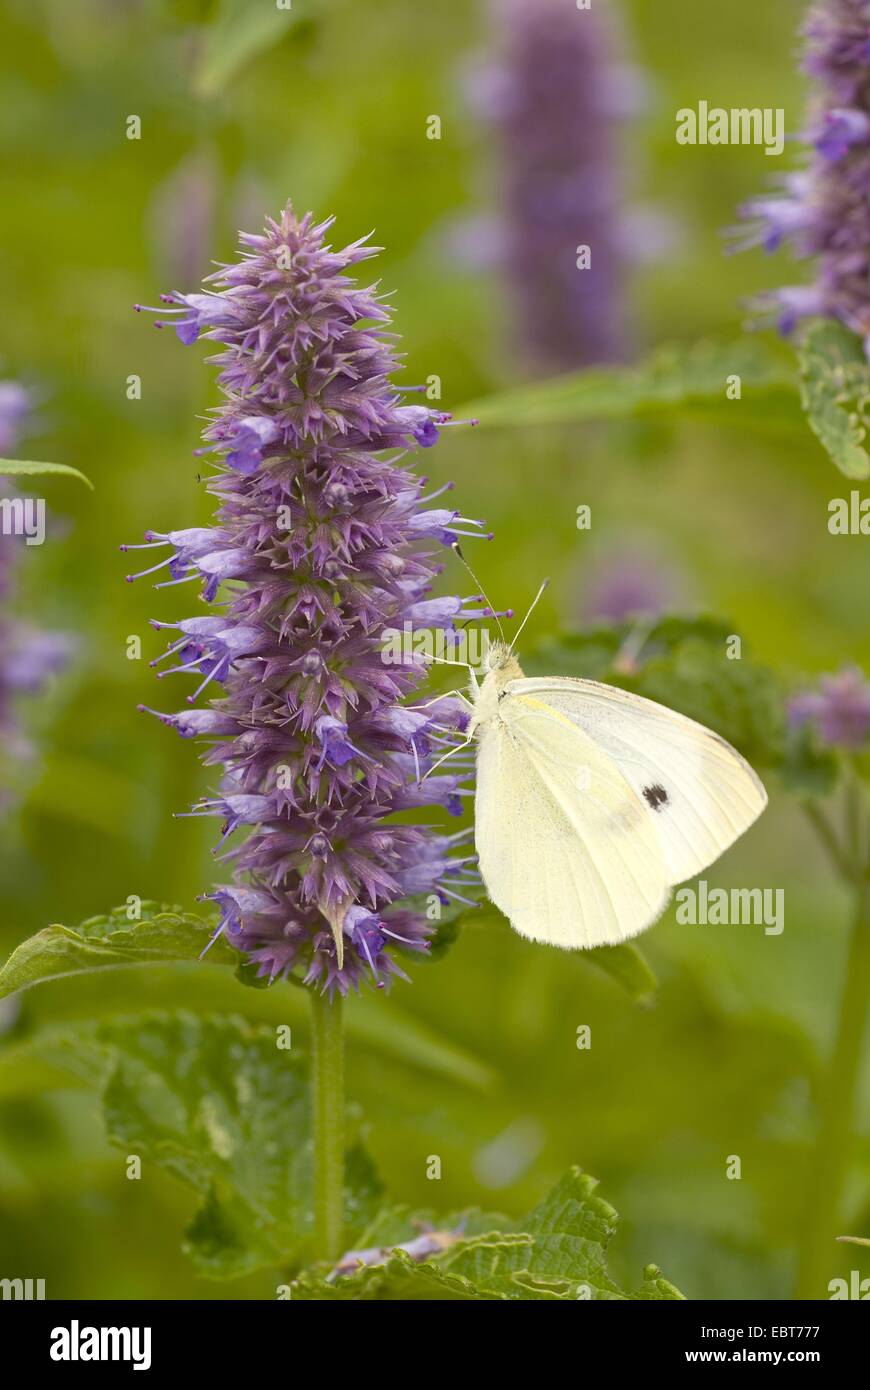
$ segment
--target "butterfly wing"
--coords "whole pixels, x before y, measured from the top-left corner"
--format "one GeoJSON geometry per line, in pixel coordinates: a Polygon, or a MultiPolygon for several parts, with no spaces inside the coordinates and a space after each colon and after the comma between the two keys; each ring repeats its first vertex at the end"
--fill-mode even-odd
{"type": "Polygon", "coordinates": [[[570,949],[617,943],[640,932],[662,913],[669,897],[667,874],[655,825],[621,771],[574,721],[537,699],[507,695],[499,701],[497,714],[479,730],[475,836],[481,872],[490,897],[521,935],[570,949]]]}
{"type": "Polygon", "coordinates": [[[763,784],[743,757],[721,737],[704,726],[648,699],[599,682],[567,678],[523,678],[508,685],[510,695],[537,700],[582,730],[615,763],[640,799],[661,838],[670,884],[678,884],[707,868],[756,820],[768,802],[763,784]]]}

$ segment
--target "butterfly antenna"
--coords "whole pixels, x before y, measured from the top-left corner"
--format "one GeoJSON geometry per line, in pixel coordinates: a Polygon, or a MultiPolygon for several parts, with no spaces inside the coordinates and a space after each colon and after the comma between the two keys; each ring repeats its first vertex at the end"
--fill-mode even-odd
{"type": "Polygon", "coordinates": [[[482,585],[464,556],[458,542],[453,541],[451,547],[469,574],[477,588],[481,591],[481,595],[495,620],[500,635],[503,642],[507,641],[499,616],[483,590],[482,585]]]}
{"type": "Polygon", "coordinates": [[[512,652],[518,640],[531,615],[549,584],[550,581],[548,577],[542,583],[526,614],[521,623],[519,628],[515,634],[509,648],[512,652]]]}

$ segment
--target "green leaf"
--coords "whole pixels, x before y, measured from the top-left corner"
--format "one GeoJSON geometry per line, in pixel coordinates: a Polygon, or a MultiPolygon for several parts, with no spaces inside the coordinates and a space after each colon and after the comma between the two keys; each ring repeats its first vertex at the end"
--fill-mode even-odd
{"type": "MultiPolygon", "coordinates": [[[[201,1019],[183,1012],[146,1015],[106,1024],[96,1034],[113,1059],[102,1101],[109,1139],[122,1149],[166,1170],[198,1192],[204,1200],[187,1233],[186,1250],[203,1274],[218,1279],[239,1277],[262,1267],[298,1268],[310,1256],[313,1233],[313,1167],[307,1074],[299,1054],[278,1047],[274,1029],[253,1027],[234,1017],[201,1019]]],[[[381,1189],[367,1156],[357,1143],[347,1151],[345,1217],[349,1240],[370,1220],[381,1189]]]]}
{"type": "Polygon", "coordinates": [[[870,456],[865,445],[870,414],[870,370],[859,338],[834,320],[818,320],[806,327],[799,346],[798,357],[801,380],[801,403],[810,426],[835,464],[844,475],[855,480],[870,477],[870,456]]]}
{"type": "Polygon", "coordinates": [[[627,418],[681,407],[721,410],[739,420],[741,411],[752,398],[764,399],[766,412],[775,394],[796,400],[797,382],[788,358],[765,342],[744,337],[733,343],[700,342],[688,347],[663,348],[638,367],[592,369],[501,393],[460,407],[459,414],[472,416],[489,425],[525,426],[627,418]],[[726,395],[727,379],[737,374],[742,382],[740,402],[729,400],[726,395]]]}
{"type": "Polygon", "coordinates": [[[502,1298],[499,1293],[485,1291],[471,1281],[431,1261],[416,1262],[403,1248],[384,1254],[383,1263],[363,1270],[357,1275],[330,1282],[317,1275],[304,1274],[291,1285],[290,1295],[293,1301],[492,1301],[502,1298]]]}
{"type": "Polygon", "coordinates": [[[650,1005],[658,987],[658,981],[640,948],[629,942],[617,945],[600,947],[582,953],[582,959],[606,973],[617,983],[639,1004],[650,1005]]]}
{"type": "MultiPolygon", "coordinates": [[[[505,1217],[477,1211],[450,1216],[435,1229],[431,1212],[411,1214],[401,1209],[383,1212],[362,1238],[365,1266],[350,1274],[335,1269],[328,1280],[306,1272],[291,1285],[291,1297],[297,1300],[334,1299],[364,1301],[425,1300],[529,1301],[552,1300],[671,1300],[683,1298],[654,1265],[646,1266],[642,1282],[632,1293],[621,1288],[608,1272],[607,1250],[619,1222],[613,1207],[595,1195],[596,1181],[574,1167],[540,1205],[516,1225],[505,1217]],[[421,1240],[430,1251],[441,1245],[440,1253],[422,1253],[421,1240]]],[[[346,1269],[353,1267],[350,1255],[341,1264],[346,1269]]]]}
{"type": "Polygon", "coordinates": [[[594,1194],[595,1181],[573,1169],[544,1202],[521,1221],[475,1210],[443,1216],[383,1206],[381,1186],[365,1150],[353,1138],[346,1155],[344,1210],[347,1250],[366,1252],[365,1268],[353,1273],[357,1258],[347,1255],[327,1279],[322,1269],[300,1273],[312,1257],[313,1206],[309,1095],[305,1066],[298,1053],[279,1049],[275,1029],[250,1025],[239,1019],[161,1012],[45,1032],[26,1046],[9,1048],[16,1066],[36,1063],[103,1090],[103,1111],[110,1140],[121,1149],[163,1169],[194,1189],[203,1200],[186,1233],[186,1249],[202,1274],[217,1279],[237,1278],[264,1267],[299,1274],[289,1293],[293,1299],[669,1299],[682,1297],[652,1266],[635,1292],[627,1292],[608,1274],[606,1252],[617,1225],[616,1212],[594,1194]],[[422,1232],[437,1232],[429,1253],[418,1250],[422,1232]]]}
{"type": "Polygon", "coordinates": [[[87,476],[75,467],[61,463],[30,461],[14,459],[0,458],[0,476],[32,476],[57,475],[74,477],[85,483],[88,488],[93,491],[94,486],[87,476]]]}
{"type": "Polygon", "coordinates": [[[219,0],[215,19],[205,34],[195,80],[195,88],[199,96],[209,98],[219,93],[245,65],[258,55],[282,41],[309,9],[305,0],[293,0],[292,8],[279,9],[274,0],[219,0]]]}
{"type": "MultiPolygon", "coordinates": [[[[208,946],[215,924],[178,909],[142,902],[140,921],[130,921],[125,908],[114,909],[109,915],[91,918],[76,929],[54,924],[25,941],[14,951],[0,971],[0,998],[49,980],[89,971],[125,966],[197,960],[208,946]]],[[[202,958],[212,964],[239,965],[239,953],[219,937],[202,958]]]]}

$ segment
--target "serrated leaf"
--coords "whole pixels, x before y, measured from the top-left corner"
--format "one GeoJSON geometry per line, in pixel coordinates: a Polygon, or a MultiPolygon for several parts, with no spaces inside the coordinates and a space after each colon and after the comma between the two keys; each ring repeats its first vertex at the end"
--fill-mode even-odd
{"type": "Polygon", "coordinates": [[[517,1227],[531,1238],[530,1249],[516,1248],[491,1252],[477,1249],[451,1263],[451,1271],[484,1283],[490,1290],[501,1286],[509,1296],[530,1299],[565,1299],[620,1300],[645,1298],[678,1299],[683,1296],[658,1274],[650,1280],[648,1269],[638,1290],[628,1293],[611,1278],[607,1266],[607,1249],[620,1219],[612,1206],[596,1195],[597,1180],[573,1167],[554,1189],[517,1227]]]}
{"type": "Polygon", "coordinates": [[[541,1301],[682,1299],[680,1292],[662,1276],[657,1266],[648,1265],[638,1289],[627,1293],[611,1278],[607,1266],[607,1248],[619,1222],[615,1210],[595,1194],[596,1181],[575,1167],[525,1219],[514,1224],[507,1218],[477,1211],[448,1217],[439,1224],[438,1235],[444,1246],[443,1252],[416,1262],[406,1244],[413,1246],[421,1230],[434,1231],[432,1214],[395,1209],[381,1214],[363,1236],[365,1248],[358,1253],[367,1261],[355,1272],[343,1274],[334,1271],[328,1280],[308,1271],[291,1285],[291,1298],[302,1300],[412,1300],[541,1301]]]}
{"type": "Polygon", "coordinates": [[[0,476],[18,476],[23,477],[53,475],[74,477],[84,483],[90,490],[94,491],[94,485],[86,475],[76,468],[69,465],[59,463],[0,458],[0,476]]]}
{"type": "MultiPolygon", "coordinates": [[[[253,1027],[234,1017],[201,1019],[186,1013],[148,1015],[104,1025],[96,1035],[114,1059],[104,1094],[104,1113],[110,1141],[167,1171],[199,1192],[204,1200],[187,1233],[186,1250],[204,1275],[219,1279],[239,1277],[262,1267],[298,1268],[310,1255],[314,1228],[309,1094],[305,1067],[300,1056],[277,1047],[275,1030],[253,1027]]],[[[370,1218],[381,1187],[361,1146],[351,1145],[346,1164],[345,1223],[352,1237],[370,1218]]]]}
{"type": "Polygon", "coordinates": [[[78,973],[123,966],[198,960],[208,946],[203,959],[211,964],[239,965],[239,953],[220,938],[209,946],[215,924],[181,910],[151,903],[141,903],[141,919],[130,922],[123,907],[107,915],[92,918],[75,929],[57,924],[44,929],[18,946],[0,970],[0,998],[50,980],[78,973]]]}
{"type": "Polygon", "coordinates": [[[700,342],[693,345],[663,348],[638,367],[591,369],[509,391],[463,405],[458,413],[475,417],[486,425],[525,426],[627,418],[682,407],[728,409],[738,421],[746,401],[754,396],[767,400],[777,392],[796,401],[797,383],[793,369],[784,354],[760,340],[743,337],[732,343],[700,342]],[[727,379],[736,375],[741,378],[741,402],[729,401],[726,396],[727,379]]]}
{"type": "Polygon", "coordinates": [[[197,95],[208,98],[217,95],[249,61],[284,40],[290,29],[311,11],[305,0],[293,0],[292,8],[279,8],[274,0],[219,0],[214,20],[205,33],[195,80],[197,95]]]}
{"type": "Polygon", "coordinates": [[[798,356],[801,380],[801,403],[810,426],[832,460],[844,475],[852,479],[863,479],[870,476],[870,455],[866,446],[867,431],[870,417],[870,370],[859,338],[834,320],[819,320],[807,325],[799,345],[798,356]]]}
{"type": "MultiPolygon", "coordinates": [[[[313,1235],[312,1166],[307,1079],[301,1057],[277,1048],[275,1031],[232,1018],[202,1019],[180,1012],[157,1013],[51,1031],[30,1044],[25,1055],[104,1089],[104,1111],[109,1138],[125,1152],[166,1170],[201,1194],[202,1204],[187,1231],[186,1250],[205,1276],[221,1279],[239,1277],[266,1266],[294,1273],[310,1261],[313,1235]]],[[[651,1265],[635,1292],[625,1292],[609,1275],[605,1253],[619,1221],[612,1207],[595,1195],[596,1182],[575,1168],[523,1221],[475,1210],[446,1216],[382,1206],[380,1184],[365,1150],[355,1142],[346,1155],[345,1222],[349,1249],[366,1252],[366,1264],[353,1274],[302,1271],[290,1289],[291,1297],[303,1300],[434,1300],[671,1299],[683,1296],[651,1265]],[[441,1232],[440,1253],[417,1261],[403,1245],[420,1239],[420,1232],[441,1232]]]]}
{"type": "Polygon", "coordinates": [[[290,1286],[292,1301],[496,1301],[501,1299],[501,1294],[484,1290],[468,1279],[433,1261],[416,1262],[405,1250],[397,1249],[387,1255],[383,1263],[363,1268],[356,1274],[328,1282],[318,1275],[304,1274],[290,1286]]]}

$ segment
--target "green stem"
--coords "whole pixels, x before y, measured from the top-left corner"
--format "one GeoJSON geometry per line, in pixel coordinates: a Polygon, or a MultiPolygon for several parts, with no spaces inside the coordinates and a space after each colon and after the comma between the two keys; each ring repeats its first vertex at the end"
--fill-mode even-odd
{"type": "Polygon", "coordinates": [[[844,1189],[848,1173],[856,1094],[861,1061],[866,1020],[870,1003],[870,885],[865,881],[857,885],[856,911],[849,948],[836,1038],[822,1092],[817,1140],[810,1167],[808,1196],[803,1217],[804,1224],[800,1250],[796,1296],[801,1299],[825,1299],[834,1255],[844,1189]]]}
{"type": "Polygon", "coordinates": [[[314,1154],[314,1200],[316,1257],[333,1263],[341,1256],[344,1189],[344,1044],[342,1024],[343,1001],[337,993],[332,1000],[311,988],[312,1062],[312,1099],[314,1154]]]}
{"type": "Polygon", "coordinates": [[[851,862],[845,849],[841,846],[833,829],[824,812],[812,800],[804,803],[804,810],[826,850],[834,868],[847,880],[855,878],[858,866],[851,862]]]}

